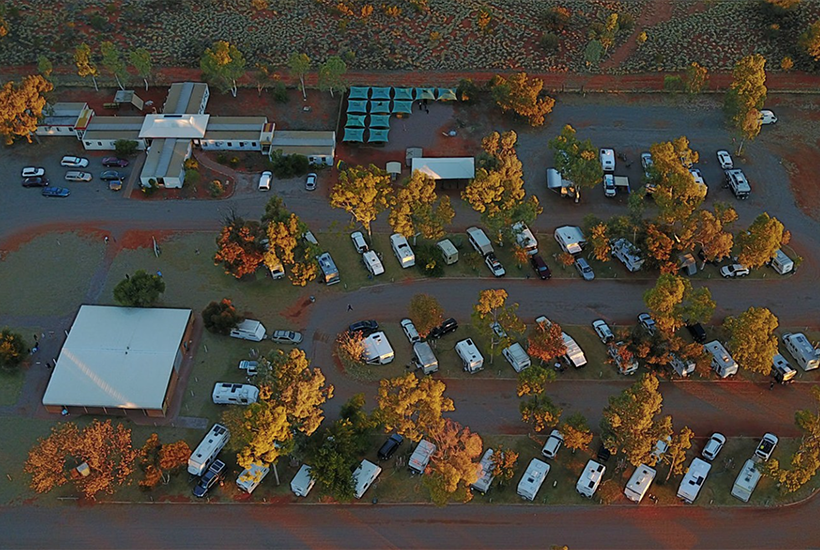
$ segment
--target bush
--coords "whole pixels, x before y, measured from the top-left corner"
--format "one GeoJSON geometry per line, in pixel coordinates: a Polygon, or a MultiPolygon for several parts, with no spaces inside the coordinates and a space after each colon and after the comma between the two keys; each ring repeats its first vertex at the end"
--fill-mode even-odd
{"type": "Polygon", "coordinates": [[[558,6],[545,10],[541,15],[541,20],[546,27],[552,31],[559,32],[563,30],[569,22],[571,17],[571,13],[570,10],[562,6],[558,6]]]}
{"type": "Polygon", "coordinates": [[[141,188],[142,192],[147,196],[151,195],[160,187],[155,179],[151,178],[148,183],[148,185],[142,185],[141,188]]]}
{"type": "Polygon", "coordinates": [[[190,157],[184,161],[184,167],[187,171],[189,169],[193,170],[197,170],[199,169],[199,165],[197,160],[193,157],[190,157]]]}
{"type": "Polygon", "coordinates": [[[229,299],[224,298],[219,302],[212,301],[202,312],[204,327],[209,331],[218,334],[228,335],[232,329],[236,327],[244,318],[239,315],[229,299]]]}
{"type": "Polygon", "coordinates": [[[273,86],[272,91],[273,98],[275,102],[280,103],[287,103],[289,99],[286,86],[283,82],[279,81],[273,86]]]}
{"type": "Polygon", "coordinates": [[[680,76],[676,75],[664,75],[664,90],[669,91],[676,92],[681,92],[684,88],[683,82],[680,76]]]}
{"type": "Polygon", "coordinates": [[[3,328],[0,332],[0,368],[10,369],[18,367],[23,361],[27,355],[28,346],[21,335],[13,332],[7,328],[3,328]]]}
{"type": "Polygon", "coordinates": [[[219,180],[213,180],[209,185],[209,192],[211,196],[215,198],[220,197],[225,194],[225,188],[223,183],[219,180]]]}
{"type": "Polygon", "coordinates": [[[628,13],[619,14],[618,20],[619,28],[619,32],[626,34],[630,33],[634,29],[635,25],[634,19],[632,15],[628,13]]]}
{"type": "Polygon", "coordinates": [[[136,153],[138,146],[138,142],[133,140],[116,140],[114,146],[115,144],[115,151],[116,155],[122,157],[126,156],[130,156],[136,153]]]}
{"type": "Polygon", "coordinates": [[[99,14],[94,14],[91,18],[89,22],[89,26],[98,31],[102,32],[107,31],[110,25],[109,24],[107,18],[99,14]]]}
{"type": "Polygon", "coordinates": [[[548,53],[553,53],[557,52],[560,40],[558,36],[552,32],[548,32],[543,35],[540,40],[540,44],[543,50],[548,53]]]}
{"type": "Polygon", "coordinates": [[[216,161],[220,164],[225,165],[227,165],[228,161],[227,155],[225,153],[221,152],[219,153],[218,153],[216,157],[216,161]]]}
{"type": "Polygon", "coordinates": [[[462,79],[459,83],[456,92],[458,100],[467,104],[472,104],[474,103],[479,91],[479,87],[474,83],[472,79],[462,79]]]}
{"type": "Polygon", "coordinates": [[[201,174],[195,169],[185,169],[185,183],[191,186],[196,186],[201,179],[201,174]]]}
{"type": "Polygon", "coordinates": [[[232,156],[228,163],[231,168],[236,168],[239,164],[240,160],[238,157],[234,156],[233,158],[232,156]]]}
{"type": "Polygon", "coordinates": [[[266,164],[276,177],[280,179],[288,179],[294,177],[305,175],[308,171],[310,165],[307,156],[297,154],[291,155],[284,155],[279,151],[275,151],[271,156],[270,160],[266,164]]]}
{"type": "Polygon", "coordinates": [[[128,276],[117,284],[113,291],[114,299],[121,305],[127,307],[146,307],[154,304],[165,290],[166,286],[161,276],[157,274],[149,274],[143,270],[137,270],[133,276],[128,276]]]}
{"type": "Polygon", "coordinates": [[[437,247],[429,243],[416,246],[415,252],[416,260],[416,265],[421,273],[428,277],[440,277],[444,275],[444,262],[437,247]]]}

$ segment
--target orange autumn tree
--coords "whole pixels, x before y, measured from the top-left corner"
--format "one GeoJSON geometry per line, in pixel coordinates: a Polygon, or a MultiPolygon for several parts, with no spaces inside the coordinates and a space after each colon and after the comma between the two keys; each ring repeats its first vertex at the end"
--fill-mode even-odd
{"type": "Polygon", "coordinates": [[[0,133],[6,145],[10,145],[18,138],[23,137],[31,144],[31,137],[34,133],[46,107],[46,101],[45,94],[53,90],[53,84],[40,75],[26,76],[18,83],[11,81],[4,84],[0,90],[0,133]]]}
{"type": "Polygon", "coordinates": [[[262,240],[263,232],[259,223],[255,221],[246,221],[232,213],[228,216],[216,242],[218,248],[214,258],[214,264],[223,266],[225,273],[240,279],[255,272],[258,267],[262,264],[265,250],[262,240]]]}

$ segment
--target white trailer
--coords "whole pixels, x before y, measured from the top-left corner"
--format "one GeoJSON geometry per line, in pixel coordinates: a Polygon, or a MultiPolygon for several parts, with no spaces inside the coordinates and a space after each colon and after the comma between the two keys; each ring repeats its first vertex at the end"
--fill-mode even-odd
{"type": "Polygon", "coordinates": [[[566,348],[566,352],[564,356],[565,360],[576,368],[583,367],[588,362],[583,351],[574,339],[569,335],[562,331],[562,337],[566,348]]]}
{"type": "Polygon", "coordinates": [[[794,270],[794,261],[786,255],[780,248],[775,253],[775,255],[770,262],[771,267],[779,274],[784,275],[794,270]]]}
{"type": "Polygon", "coordinates": [[[641,256],[640,250],[625,238],[620,238],[611,243],[612,256],[620,260],[630,272],[635,272],[640,270],[645,261],[641,256]]]}
{"type": "Polygon", "coordinates": [[[516,342],[502,351],[502,354],[514,369],[516,372],[520,372],[531,366],[531,360],[529,356],[520,344],[516,342]]]}
{"type": "Polygon", "coordinates": [[[364,354],[364,359],[367,364],[387,364],[393,361],[395,354],[384,332],[380,331],[372,334],[363,340],[364,354]]]}
{"type": "Polygon", "coordinates": [[[593,460],[589,460],[584,469],[576,484],[576,489],[578,493],[585,497],[590,498],[594,495],[599,485],[606,470],[605,466],[593,460]]]}
{"type": "Polygon", "coordinates": [[[694,458],[681,483],[677,492],[677,496],[690,504],[694,502],[698,495],[706,479],[711,468],[711,464],[699,458],[694,458]]]}
{"type": "Polygon", "coordinates": [[[494,466],[492,458],[494,452],[493,449],[488,449],[483,455],[477,468],[477,481],[470,486],[483,494],[486,494],[490,487],[494,478],[493,474],[494,466]]]}
{"type": "Polygon", "coordinates": [[[325,284],[329,286],[340,282],[340,274],[338,269],[329,252],[325,252],[316,257],[322,274],[322,278],[325,284]]]}
{"type": "Polygon", "coordinates": [[[413,344],[414,362],[419,369],[421,369],[424,374],[430,374],[439,370],[439,366],[438,361],[429,343],[420,341],[413,344]]]}
{"type": "Polygon", "coordinates": [[[212,399],[215,404],[225,404],[248,405],[257,402],[259,391],[257,387],[249,384],[243,384],[225,383],[217,382],[214,387],[212,395],[212,399]]]}
{"type": "Polygon", "coordinates": [[[458,250],[452,242],[448,239],[443,239],[437,243],[437,246],[441,252],[445,264],[450,265],[457,263],[459,258],[458,250]]]}
{"type": "Polygon", "coordinates": [[[688,377],[689,374],[693,373],[696,367],[696,363],[690,360],[686,360],[674,354],[670,354],[671,358],[670,365],[676,373],[682,377],[688,377]]]}
{"type": "Polygon", "coordinates": [[[580,228],[576,226],[562,226],[555,229],[554,233],[554,237],[563,251],[572,254],[579,254],[586,243],[586,241],[580,228]]]}
{"type": "Polygon", "coordinates": [[[640,464],[636,469],[627,484],[624,491],[625,496],[630,500],[636,503],[640,503],[651,485],[656,475],[656,471],[648,466],[640,464]]]}
{"type": "Polygon", "coordinates": [[[484,359],[472,339],[469,338],[458,342],[455,346],[455,350],[461,359],[463,364],[463,369],[469,373],[474,373],[484,369],[484,359]]]}
{"type": "Polygon", "coordinates": [[[534,255],[538,253],[538,242],[534,235],[524,222],[518,222],[512,226],[512,230],[515,236],[517,244],[526,251],[528,255],[534,255]]]}
{"type": "Polygon", "coordinates": [[[761,472],[757,470],[755,461],[748,458],[735,481],[731,494],[742,501],[748,503],[761,477],[761,472]]]}
{"type": "Polygon", "coordinates": [[[787,333],[782,336],[782,340],[786,348],[791,355],[800,367],[805,371],[817,369],[820,365],[820,350],[814,348],[804,334],[800,333],[787,333]]]}
{"type": "Polygon", "coordinates": [[[408,268],[415,265],[415,256],[406,238],[400,234],[396,233],[390,236],[391,246],[402,268],[408,268]]]}
{"type": "Polygon", "coordinates": [[[233,329],[230,332],[230,336],[236,338],[259,342],[266,338],[266,330],[260,321],[247,319],[240,323],[233,329]]]}
{"type": "Polygon", "coordinates": [[[384,273],[384,269],[383,265],[376,252],[372,250],[362,253],[362,260],[369,273],[374,276],[380,275],[384,273]]]}
{"type": "Polygon", "coordinates": [[[292,492],[297,496],[302,497],[306,497],[314,486],[315,481],[310,474],[311,468],[308,464],[303,464],[295,475],[290,484],[292,492]]]}
{"type": "Polygon", "coordinates": [[[422,439],[418,444],[416,448],[409,458],[408,467],[411,472],[421,475],[425,472],[427,466],[432,456],[436,450],[436,446],[432,443],[426,440],[422,439]]]}
{"type": "Polygon", "coordinates": [[[738,372],[738,365],[721,343],[715,340],[707,343],[703,346],[712,356],[711,366],[721,378],[725,378],[734,375],[738,372]]]}
{"type": "Polygon", "coordinates": [[[360,499],[371,485],[377,478],[383,469],[367,460],[363,460],[352,475],[355,489],[355,498],[360,499]]]}
{"type": "Polygon", "coordinates": [[[253,463],[250,468],[243,470],[239,475],[236,481],[238,488],[246,493],[251,494],[268,474],[270,470],[269,466],[263,465],[264,464],[253,463]]]}
{"type": "Polygon", "coordinates": [[[482,229],[475,227],[469,227],[466,231],[468,236],[468,240],[473,248],[484,257],[495,252],[489,239],[482,229]]]}
{"type": "Polygon", "coordinates": [[[191,475],[200,476],[207,470],[227,443],[230,437],[230,433],[226,427],[220,424],[215,424],[192,453],[188,461],[188,471],[191,475]]]}
{"type": "Polygon", "coordinates": [[[534,501],[538,492],[549,472],[550,468],[549,464],[534,457],[529,464],[517,487],[517,494],[527,500],[534,501]]]}

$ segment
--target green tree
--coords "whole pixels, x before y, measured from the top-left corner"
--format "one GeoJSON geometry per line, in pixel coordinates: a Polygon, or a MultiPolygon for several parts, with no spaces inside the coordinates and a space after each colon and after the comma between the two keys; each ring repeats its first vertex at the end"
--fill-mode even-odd
{"type": "Polygon", "coordinates": [[[117,156],[124,157],[134,155],[137,151],[139,145],[137,141],[133,140],[117,139],[114,144],[115,146],[115,151],[117,156]]]}
{"type": "Polygon", "coordinates": [[[137,270],[132,276],[128,276],[117,284],[113,292],[114,298],[120,305],[128,307],[146,307],[155,304],[165,290],[166,286],[162,277],[157,274],[149,274],[143,270],[137,270]]]}
{"type": "Polygon", "coordinates": [[[650,148],[653,160],[653,165],[651,169],[652,178],[656,186],[653,196],[660,211],[659,219],[662,223],[670,225],[687,221],[701,205],[706,195],[706,189],[696,184],[693,176],[689,171],[689,167],[698,162],[698,154],[690,149],[688,140],[684,135],[672,141],[653,144],[650,148]]]}
{"type": "Polygon", "coordinates": [[[800,35],[798,43],[801,48],[811,57],[815,60],[820,60],[820,20],[818,20],[808,26],[806,30],[800,35]]]}
{"type": "Polygon", "coordinates": [[[771,217],[765,212],[757,217],[747,231],[741,231],[735,238],[738,261],[745,266],[751,269],[758,268],[769,262],[774,256],[776,252],[783,244],[785,233],[783,224],[776,218],[771,217]]]}
{"type": "Polygon", "coordinates": [[[714,261],[730,256],[734,242],[734,237],[731,232],[725,230],[726,226],[732,224],[737,218],[737,213],[733,208],[716,204],[714,213],[700,208],[690,220],[688,231],[690,235],[686,240],[700,246],[707,261],[714,261]]]}
{"type": "Polygon", "coordinates": [[[152,63],[149,51],[143,48],[138,48],[129,52],[129,61],[131,65],[136,71],[138,76],[143,80],[146,92],[149,90],[149,85],[148,78],[150,77],[152,70],[152,63]]]}
{"type": "Polygon", "coordinates": [[[763,106],[767,95],[765,66],[766,60],[761,54],[751,54],[738,61],[733,70],[733,81],[725,97],[724,108],[732,128],[740,134],[742,138],[737,154],[742,154],[742,149],[745,141],[753,139],[759,134],[761,126],[760,119],[760,110],[763,106]]]}
{"type": "Polygon", "coordinates": [[[435,180],[423,172],[416,170],[405,184],[396,191],[389,217],[389,222],[394,231],[408,238],[415,236],[417,232],[426,238],[431,240],[440,238],[444,236],[444,227],[450,223],[455,215],[448,196],[437,197],[435,180]]]}
{"type": "Polygon", "coordinates": [[[588,42],[584,50],[584,59],[587,67],[594,65],[598,65],[605,51],[604,46],[600,40],[594,39],[588,42]]]}
{"type": "Polygon", "coordinates": [[[78,75],[83,78],[91,77],[96,91],[99,91],[98,85],[96,79],[98,72],[96,65],[91,58],[91,49],[87,44],[82,43],[76,47],[74,54],[74,60],[78,71],[78,75]]]}
{"type": "Polygon", "coordinates": [[[796,424],[803,434],[798,448],[795,453],[791,456],[789,469],[782,469],[778,460],[774,458],[763,464],[767,474],[775,479],[780,485],[781,491],[785,493],[791,493],[796,491],[814,478],[820,468],[820,387],[815,386],[810,389],[815,402],[816,410],[805,409],[797,411],[795,415],[796,424]]]}
{"type": "Polygon", "coordinates": [[[380,213],[387,209],[391,201],[392,189],[389,175],[383,170],[371,164],[369,167],[355,166],[342,171],[339,175],[338,182],[333,186],[330,196],[331,206],[342,209],[350,213],[354,220],[362,224],[371,237],[371,225],[380,213]]]}
{"type": "Polygon", "coordinates": [[[569,125],[565,125],[560,134],[549,142],[549,148],[555,152],[554,160],[556,168],[563,178],[573,182],[576,192],[576,202],[580,201],[580,188],[591,188],[601,184],[603,180],[603,170],[598,153],[589,139],[582,141],[577,140],[575,129],[569,125]]]}
{"type": "Polygon", "coordinates": [[[347,84],[344,76],[347,71],[347,64],[338,56],[330,56],[325,63],[319,67],[318,76],[318,85],[320,90],[325,91],[330,91],[332,97],[334,97],[334,90],[344,93],[347,89],[347,84]]]}
{"type": "Polygon", "coordinates": [[[548,96],[540,96],[545,82],[537,78],[529,78],[525,72],[518,72],[506,78],[500,75],[494,76],[490,82],[490,89],[493,99],[503,112],[511,111],[520,116],[526,118],[533,127],[542,126],[546,115],[551,112],[556,101],[548,96]]]}
{"type": "Polygon", "coordinates": [[[669,443],[669,445],[663,456],[664,461],[668,463],[669,467],[666,479],[668,481],[672,474],[677,475],[681,475],[686,471],[685,464],[687,451],[691,448],[694,436],[694,432],[685,426],[678,435],[672,434],[669,443]]]}
{"type": "Polygon", "coordinates": [[[774,332],[779,324],[777,317],[766,308],[751,307],[737,317],[727,317],[724,322],[724,326],[731,336],[728,343],[734,358],[742,368],[768,376],[772,369],[772,358],[778,351],[777,337],[774,332]]]}
{"type": "Polygon", "coordinates": [[[310,68],[311,62],[310,58],[305,53],[294,53],[289,56],[287,63],[291,76],[298,77],[300,84],[300,88],[303,94],[304,101],[306,101],[306,95],[305,76],[310,68]]]}
{"type": "Polygon", "coordinates": [[[444,421],[442,429],[431,435],[432,442],[436,445],[436,452],[432,455],[427,473],[423,477],[423,482],[430,492],[432,502],[438,506],[443,506],[451,499],[458,499],[465,502],[470,500],[472,495],[468,488],[477,480],[478,461],[483,449],[483,443],[481,437],[449,418],[444,421]]]}
{"type": "Polygon", "coordinates": [[[714,312],[716,306],[707,287],[693,288],[689,280],[674,274],[665,273],[659,277],[654,288],[650,289],[644,293],[644,301],[659,329],[666,334],[671,334],[688,322],[693,323],[698,322],[703,323],[708,322],[714,312]]]}
{"type": "Polygon", "coordinates": [[[13,369],[19,366],[25,359],[27,355],[28,346],[21,335],[12,331],[7,326],[0,331],[0,368],[7,369],[13,369]]]}
{"type": "Polygon", "coordinates": [[[435,297],[427,294],[416,294],[411,298],[409,306],[409,314],[420,337],[425,339],[429,332],[434,328],[440,325],[443,320],[443,308],[435,297]]]}
{"type": "Polygon", "coordinates": [[[228,335],[232,329],[245,319],[237,312],[230,299],[224,298],[220,302],[212,301],[202,312],[203,323],[206,330],[218,334],[228,335]]]}
{"type": "Polygon", "coordinates": [[[278,75],[273,72],[273,68],[269,65],[262,63],[257,63],[255,66],[255,70],[253,73],[253,80],[256,85],[258,93],[258,97],[261,97],[262,93],[267,85],[273,80],[279,83],[278,75]]]}
{"type": "Polygon", "coordinates": [[[126,65],[116,45],[110,41],[102,41],[101,46],[102,64],[114,77],[121,90],[125,89],[122,82],[127,74],[126,65]]]}
{"type": "Polygon", "coordinates": [[[50,80],[53,70],[53,66],[50,60],[44,55],[40,55],[38,58],[38,72],[46,79],[50,80]]]}
{"type": "Polygon", "coordinates": [[[701,93],[706,86],[709,78],[707,69],[696,62],[692,62],[686,69],[684,77],[684,83],[686,92],[693,95],[701,93]]]}
{"type": "Polygon", "coordinates": [[[238,95],[237,80],[245,74],[246,68],[246,61],[242,53],[233,45],[225,41],[215,41],[211,48],[207,48],[200,59],[200,68],[206,81],[215,85],[223,92],[230,92],[234,98],[238,95]]]}
{"type": "Polygon", "coordinates": [[[492,456],[493,471],[493,475],[501,487],[505,485],[515,476],[515,467],[520,454],[510,449],[500,445],[495,450],[492,456]]]}
{"type": "Polygon", "coordinates": [[[558,428],[563,437],[565,447],[573,451],[587,449],[593,439],[593,435],[588,425],[585,417],[580,413],[576,413],[566,418],[558,428]]]}
{"type": "Polygon", "coordinates": [[[405,376],[381,380],[378,393],[377,418],[387,431],[393,431],[413,441],[418,441],[423,437],[439,432],[443,427],[443,413],[455,411],[452,399],[444,397],[445,386],[444,382],[428,377],[420,379],[413,373],[409,373],[405,376]]]}
{"type": "Polygon", "coordinates": [[[532,395],[529,399],[520,402],[519,407],[523,422],[529,425],[537,434],[555,426],[559,423],[562,409],[553,403],[547,395],[532,395]]]}
{"type": "Polygon", "coordinates": [[[530,395],[541,395],[546,389],[546,385],[555,380],[556,376],[554,371],[546,368],[539,364],[535,364],[518,373],[518,378],[516,394],[520,397],[530,395]]]}
{"type": "Polygon", "coordinates": [[[490,342],[490,356],[492,364],[495,357],[500,354],[502,349],[512,344],[516,337],[524,333],[526,326],[517,315],[518,303],[506,305],[508,294],[504,289],[489,289],[480,291],[477,303],[474,305],[471,317],[473,326],[477,332],[490,342]],[[493,325],[498,325],[502,328],[501,335],[494,329],[493,325]]]}

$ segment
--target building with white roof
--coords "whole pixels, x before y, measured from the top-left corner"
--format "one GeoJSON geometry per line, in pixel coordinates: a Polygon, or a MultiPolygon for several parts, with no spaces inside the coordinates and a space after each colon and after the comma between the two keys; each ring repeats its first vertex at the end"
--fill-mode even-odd
{"type": "Polygon", "coordinates": [[[465,180],[475,178],[475,159],[472,157],[455,157],[453,158],[411,158],[411,173],[418,170],[435,180],[465,180]]]}

